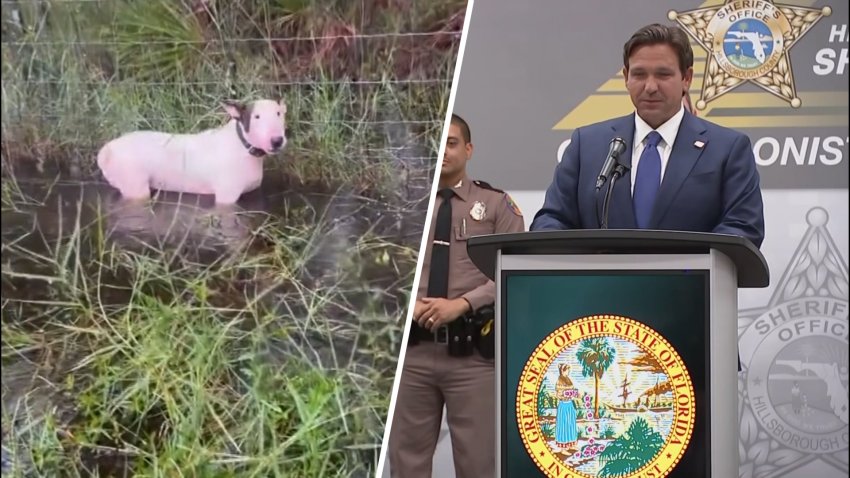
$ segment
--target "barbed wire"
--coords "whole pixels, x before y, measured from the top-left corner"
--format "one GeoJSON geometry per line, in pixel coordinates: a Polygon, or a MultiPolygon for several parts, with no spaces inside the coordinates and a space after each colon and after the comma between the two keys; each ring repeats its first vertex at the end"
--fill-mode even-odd
{"type": "MultiPolygon", "coordinates": [[[[236,80],[233,84],[242,85],[275,86],[312,86],[335,85],[386,85],[409,84],[443,84],[452,82],[452,78],[427,78],[425,79],[392,79],[370,80],[345,80],[293,81],[252,81],[236,80]]],[[[88,80],[84,81],[14,79],[8,80],[4,78],[1,83],[5,85],[19,83],[30,85],[94,85],[106,87],[137,86],[168,86],[172,85],[201,86],[223,85],[223,81],[142,81],[112,80],[106,79],[99,81],[88,80]]]]}
{"type": "MultiPolygon", "coordinates": [[[[394,159],[412,162],[438,161],[436,152],[433,156],[395,156],[391,157],[375,155],[369,156],[358,155],[358,161],[364,162],[368,163],[372,161],[381,161],[389,159],[394,159]]],[[[93,159],[105,142],[97,147],[76,148],[76,152],[80,154],[91,155],[93,159]]],[[[12,164],[22,161],[26,162],[28,159],[11,159],[3,159],[12,164]]],[[[291,154],[297,158],[299,153],[304,152],[309,152],[309,150],[301,149],[297,149],[291,154]]],[[[357,153],[354,151],[346,151],[342,154],[351,155],[357,153]]],[[[284,152],[282,156],[287,156],[288,152],[284,152]]],[[[73,155],[70,157],[79,157],[73,155]]],[[[282,153],[275,153],[279,155],[282,153]]]]}
{"type": "MultiPolygon", "coordinates": [[[[406,159],[415,160],[429,160],[437,158],[437,152],[435,149],[432,156],[412,156],[408,154],[404,154],[406,150],[414,149],[430,151],[433,149],[411,138],[408,143],[400,146],[392,146],[388,145],[379,147],[375,147],[363,146],[359,147],[355,146],[344,150],[345,154],[354,154],[367,157],[384,155],[388,154],[406,159]]],[[[66,140],[62,145],[72,145],[79,150],[83,151],[90,150],[97,151],[108,141],[115,137],[111,137],[99,140],[94,140],[90,138],[79,140],[66,140]]],[[[16,140],[15,135],[10,135],[4,130],[1,135],[3,141],[13,145],[16,140]]],[[[310,150],[294,144],[290,148],[299,151],[310,151],[310,150]]],[[[292,130],[287,130],[289,139],[293,140],[297,140],[296,136],[292,134],[292,130]]],[[[30,149],[38,149],[36,146],[30,149]]]]}
{"type": "MultiPolygon", "coordinates": [[[[101,3],[114,2],[114,0],[51,0],[51,4],[65,4],[88,3],[101,3]]],[[[40,6],[43,0],[0,0],[0,4],[13,4],[33,6],[40,6]]]]}
{"type": "Polygon", "coordinates": [[[299,41],[314,42],[342,39],[368,39],[440,36],[455,36],[460,37],[463,31],[455,30],[446,30],[448,31],[396,33],[379,33],[371,34],[359,33],[332,35],[289,37],[229,38],[225,37],[212,38],[201,40],[184,40],[180,39],[168,40],[111,41],[96,40],[92,41],[70,41],[66,40],[44,41],[31,41],[25,40],[3,41],[0,44],[4,46],[54,46],[58,45],[69,46],[154,45],[160,44],[175,45],[204,45],[218,43],[281,42],[295,42],[299,41]]]}
{"type": "MultiPolygon", "coordinates": [[[[343,149],[347,153],[355,153],[361,155],[376,155],[388,153],[394,154],[403,152],[408,149],[431,150],[427,145],[420,142],[415,142],[412,138],[408,143],[400,146],[391,146],[369,147],[368,145],[360,146],[349,146],[343,149]]],[[[72,138],[64,138],[59,145],[73,145],[78,148],[90,148],[99,149],[105,142],[115,138],[123,133],[119,133],[99,139],[95,139],[90,137],[76,139],[72,138]]],[[[299,150],[309,150],[297,145],[298,139],[304,134],[298,134],[299,132],[287,129],[287,137],[296,142],[292,144],[292,148],[299,150]]],[[[16,135],[3,131],[0,135],[2,141],[9,144],[13,144],[17,139],[16,135]]],[[[171,134],[196,134],[202,131],[201,129],[191,131],[187,131],[183,133],[161,130],[163,132],[171,134]]],[[[425,159],[431,156],[404,156],[413,159],[425,159]]],[[[436,150],[434,150],[434,157],[436,157],[436,150]]],[[[38,149],[37,145],[32,149],[38,149]]]]}
{"type": "MultiPolygon", "coordinates": [[[[392,153],[401,152],[411,149],[429,150],[433,149],[415,138],[410,138],[405,143],[396,146],[388,145],[373,145],[351,146],[346,151],[355,151],[359,154],[382,154],[388,152],[392,153]]],[[[99,147],[103,145],[103,140],[94,140],[91,138],[77,140],[73,139],[65,139],[64,143],[77,145],[83,147],[99,147]]],[[[0,135],[3,141],[9,142],[17,139],[13,131],[9,131],[4,128],[0,135]]],[[[287,126],[287,134],[290,139],[296,139],[296,136],[304,136],[299,132],[294,130],[289,126],[287,126]]],[[[304,149],[294,143],[293,146],[297,149],[304,149]]],[[[186,134],[194,134],[195,132],[188,132],[187,130],[186,134]]],[[[200,128],[197,132],[201,132],[200,128]]],[[[169,133],[169,131],[162,131],[169,133]]],[[[436,156],[436,149],[434,153],[436,156]]]]}
{"type": "MultiPolygon", "coordinates": [[[[390,156],[407,160],[437,160],[436,150],[432,156],[410,155],[404,154],[405,149],[431,149],[418,144],[412,146],[379,148],[361,148],[355,147],[341,150],[341,154],[354,155],[363,158],[390,156]]],[[[64,139],[55,146],[29,146],[23,149],[31,150],[72,148],[81,153],[96,153],[110,140],[117,138],[121,134],[116,134],[97,141],[92,139],[64,139]]],[[[2,140],[5,147],[15,151],[22,149],[11,146],[19,142],[15,136],[6,138],[4,133],[2,140]]],[[[287,146],[290,150],[310,152],[314,150],[297,145],[287,146]]],[[[292,135],[288,130],[287,134],[289,141],[297,141],[299,135],[292,135]]],[[[186,134],[195,134],[195,132],[186,134]]]]}
{"type": "MultiPolygon", "coordinates": [[[[433,119],[435,120],[361,120],[352,118],[350,119],[337,119],[321,121],[297,121],[297,125],[323,125],[340,123],[349,125],[354,124],[379,125],[443,125],[443,120],[433,119]]],[[[73,118],[74,114],[35,114],[27,113],[22,115],[18,115],[12,112],[7,112],[6,115],[13,116],[21,116],[31,118],[49,119],[51,120],[73,118]]],[[[168,122],[177,121],[185,121],[186,117],[167,117],[157,116],[155,120],[168,122]]],[[[82,116],[88,116],[83,112],[75,115],[82,116]]],[[[224,117],[224,113],[220,116],[224,117]]]]}
{"type": "MultiPolygon", "coordinates": [[[[430,161],[437,162],[437,154],[433,156],[424,157],[418,156],[407,156],[395,158],[406,161],[415,161],[419,162],[430,161]]],[[[380,157],[377,156],[373,157],[361,157],[357,160],[368,163],[372,161],[379,161],[389,159],[386,157],[380,157]]],[[[99,150],[99,148],[88,150],[77,152],[83,153],[83,152],[91,154],[93,159],[99,150]]],[[[17,163],[29,161],[28,159],[8,159],[9,163],[17,163]]],[[[430,168],[430,165],[424,165],[426,169],[430,168]]],[[[66,156],[63,161],[68,159],[66,156]]],[[[279,155],[281,153],[275,153],[279,155]]],[[[271,161],[275,161],[273,158],[271,161]]],[[[286,156],[285,152],[283,155],[286,156]]]]}
{"type": "MultiPolygon", "coordinates": [[[[112,187],[108,182],[103,179],[96,178],[86,179],[64,179],[60,177],[58,178],[47,178],[25,177],[14,177],[14,181],[19,185],[24,186],[78,186],[82,187],[89,186],[105,186],[112,187]]],[[[435,158],[425,158],[428,159],[437,159],[435,158]]]]}

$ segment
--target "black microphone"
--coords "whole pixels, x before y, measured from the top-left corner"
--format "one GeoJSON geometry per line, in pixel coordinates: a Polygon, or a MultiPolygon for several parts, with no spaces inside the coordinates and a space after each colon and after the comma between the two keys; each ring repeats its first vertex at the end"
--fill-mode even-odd
{"type": "Polygon", "coordinates": [[[618,161],[616,161],[616,165],[613,169],[611,176],[603,202],[603,207],[602,218],[600,221],[600,229],[608,229],[608,223],[610,202],[615,182],[624,175],[628,168],[618,161]]]}
{"type": "Polygon", "coordinates": [[[625,151],[626,145],[623,139],[619,137],[615,137],[611,141],[608,154],[597,179],[596,188],[597,192],[599,190],[608,178],[617,162],[618,157],[625,151]]]}

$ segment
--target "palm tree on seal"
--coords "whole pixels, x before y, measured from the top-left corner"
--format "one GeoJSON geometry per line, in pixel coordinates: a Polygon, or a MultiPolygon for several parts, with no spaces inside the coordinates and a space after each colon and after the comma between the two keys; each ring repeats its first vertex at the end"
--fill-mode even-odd
{"type": "Polygon", "coordinates": [[[614,360],[616,351],[609,343],[606,337],[597,337],[583,340],[576,356],[582,367],[582,375],[586,377],[592,376],[595,382],[594,397],[594,418],[599,419],[599,383],[606,370],[610,367],[614,360]]]}

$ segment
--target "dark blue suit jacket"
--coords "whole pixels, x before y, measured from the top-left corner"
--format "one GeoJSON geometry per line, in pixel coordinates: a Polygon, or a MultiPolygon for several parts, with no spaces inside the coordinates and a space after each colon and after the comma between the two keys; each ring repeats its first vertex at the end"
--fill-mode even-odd
{"type": "MultiPolygon", "coordinates": [[[[743,236],[759,248],[764,238],[763,203],[759,185],[760,181],[749,137],[739,132],[705,121],[685,111],[654,206],[650,229],[721,233],[743,236]]],[[[613,137],[620,136],[628,146],[619,161],[631,169],[631,155],[634,132],[634,114],[579,128],[573,132],[572,139],[555,171],[553,181],[546,192],[544,204],[535,216],[529,230],[597,229],[607,183],[596,193],[595,184],[613,137]]],[[[609,209],[609,229],[637,229],[632,200],[630,173],[628,169],[615,185],[609,209]]]]}

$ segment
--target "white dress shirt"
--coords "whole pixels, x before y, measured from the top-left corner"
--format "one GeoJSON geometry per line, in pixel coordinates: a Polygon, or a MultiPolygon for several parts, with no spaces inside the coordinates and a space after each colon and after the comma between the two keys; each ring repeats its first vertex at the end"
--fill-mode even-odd
{"type": "MultiPolygon", "coordinates": [[[[661,182],[663,179],[672,149],[674,143],[684,114],[684,108],[682,105],[679,111],[666,122],[661,125],[655,130],[660,134],[662,138],[657,147],[661,160],[661,182]]],[[[635,112],[635,135],[633,139],[632,157],[631,162],[631,189],[633,195],[635,181],[640,157],[644,149],[646,137],[653,129],[635,112]]]]}

